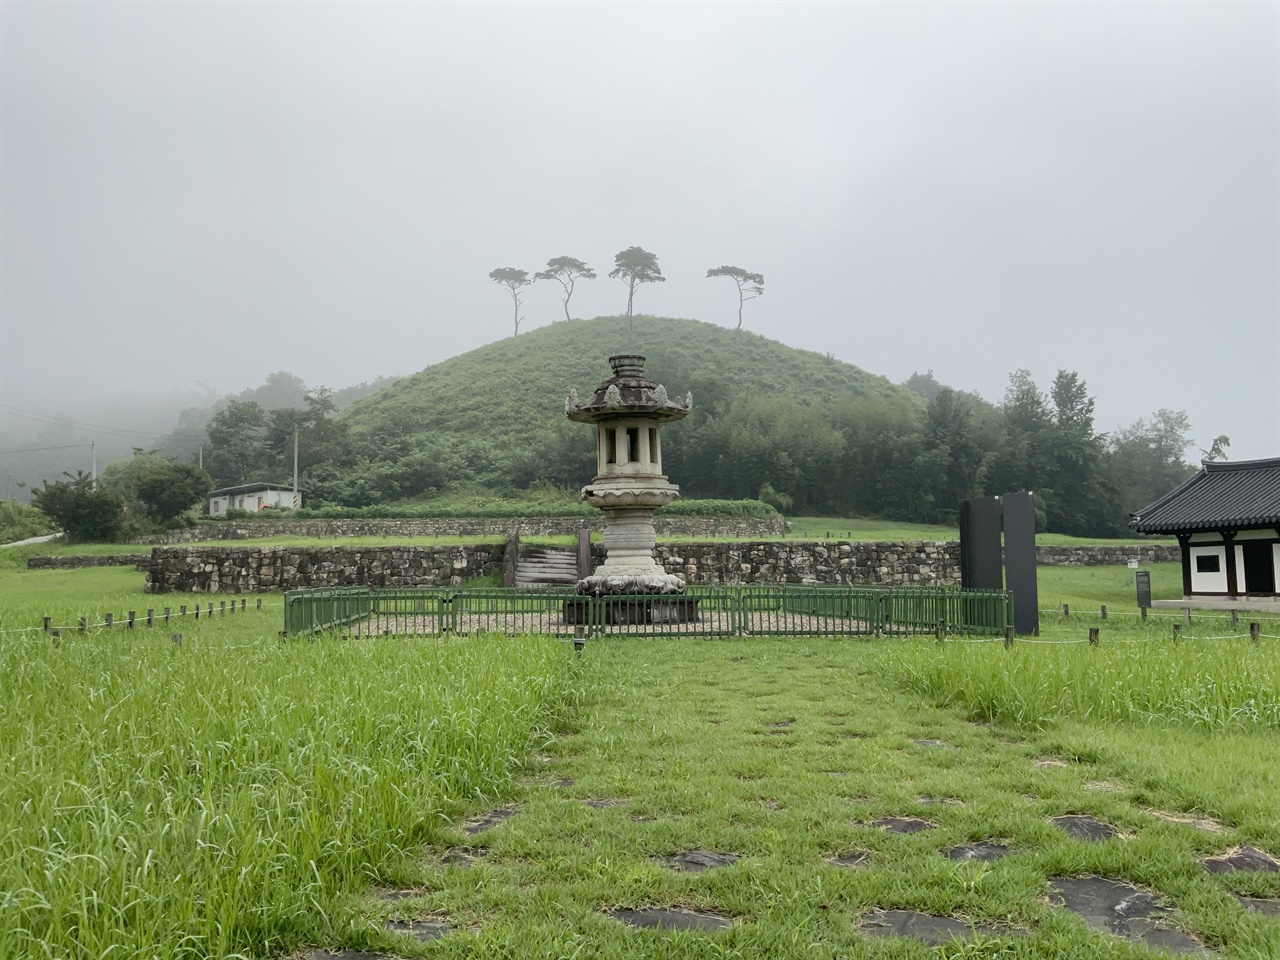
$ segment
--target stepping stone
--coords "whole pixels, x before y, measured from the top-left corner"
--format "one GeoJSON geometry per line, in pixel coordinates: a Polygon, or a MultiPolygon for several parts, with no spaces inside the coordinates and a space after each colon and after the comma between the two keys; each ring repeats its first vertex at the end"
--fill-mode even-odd
{"type": "Polygon", "coordinates": [[[943,741],[935,739],[915,739],[911,741],[916,745],[924,747],[939,749],[952,750],[958,749],[953,745],[943,741]]]}
{"type": "Polygon", "coordinates": [[[1119,831],[1112,825],[1086,815],[1067,815],[1052,818],[1050,822],[1074,839],[1084,842],[1102,842],[1119,837],[1119,831]]]}
{"type": "Polygon", "coordinates": [[[469,821],[462,826],[463,831],[469,835],[473,835],[495,827],[503,821],[518,812],[515,807],[504,807],[492,811],[479,818],[469,821]]]}
{"type": "Polygon", "coordinates": [[[892,936],[912,938],[931,946],[942,946],[956,939],[969,940],[980,934],[989,937],[1022,935],[1014,930],[983,924],[972,924],[946,917],[935,916],[906,910],[885,910],[872,912],[858,929],[868,936],[892,936]]]}
{"type": "Polygon", "coordinates": [[[848,771],[836,770],[827,770],[822,772],[827,776],[832,777],[844,777],[849,775],[848,771]]]}
{"type": "Polygon", "coordinates": [[[1144,812],[1165,822],[1190,826],[1211,833],[1221,833],[1226,831],[1225,826],[1212,818],[1202,817],[1196,817],[1191,815],[1171,813],[1150,808],[1143,808],[1144,812]]]}
{"type": "Polygon", "coordinates": [[[763,732],[765,736],[789,736],[790,730],[788,729],[768,729],[763,732]]]}
{"type": "Polygon", "coordinates": [[[938,798],[926,796],[918,797],[916,802],[921,805],[933,807],[944,806],[964,806],[963,801],[953,798],[938,798]]]}
{"type": "Polygon", "coordinates": [[[604,809],[624,805],[630,801],[622,799],[583,799],[579,802],[584,806],[594,809],[604,809]]]}
{"type": "Polygon", "coordinates": [[[1246,872],[1280,872],[1280,864],[1264,851],[1248,846],[1242,846],[1217,857],[1206,858],[1202,862],[1206,870],[1211,873],[1246,872]]]}
{"type": "Polygon", "coordinates": [[[736,854],[723,854],[702,850],[694,850],[677,853],[669,856],[655,858],[672,869],[681,872],[693,873],[733,864],[740,858],[736,854]]]}
{"type": "Polygon", "coordinates": [[[567,788],[572,787],[576,782],[572,779],[565,778],[554,781],[554,785],[558,788],[567,788]]]}
{"type": "Polygon", "coordinates": [[[872,822],[872,826],[890,833],[907,834],[913,834],[930,830],[936,825],[927,820],[914,817],[887,817],[872,822]]]}
{"type": "Polygon", "coordinates": [[[451,866],[472,866],[479,860],[488,856],[488,851],[483,849],[464,847],[451,847],[445,851],[440,860],[442,865],[451,866]]]}
{"type": "Polygon", "coordinates": [[[403,900],[421,896],[424,894],[424,890],[411,888],[374,888],[372,892],[375,897],[380,900],[386,902],[397,902],[403,900]]]}
{"type": "Polygon", "coordinates": [[[971,860],[983,862],[992,862],[1001,858],[1009,853],[1009,846],[991,841],[975,841],[951,848],[947,853],[948,858],[954,860],[971,860]]]}
{"type": "Polygon", "coordinates": [[[1080,878],[1051,878],[1054,893],[1051,902],[1079,915],[1090,928],[1130,940],[1138,940],[1153,948],[1194,956],[1215,956],[1196,940],[1178,931],[1157,925],[1169,911],[1158,905],[1155,895],[1120,881],[1095,877],[1080,878]]]}
{"type": "Polygon", "coordinates": [[[457,929],[450,924],[438,921],[417,921],[389,920],[384,923],[384,929],[390,932],[409,937],[421,942],[426,942],[437,939],[457,929]]]}
{"type": "Polygon", "coordinates": [[[1067,762],[1057,758],[1047,757],[1039,757],[1034,762],[1035,766],[1042,768],[1067,768],[1070,766],[1067,762]]]}
{"type": "Polygon", "coordinates": [[[847,869],[865,869],[870,866],[871,854],[864,852],[854,852],[843,856],[830,859],[828,862],[836,866],[847,869]]]}
{"type": "Polygon", "coordinates": [[[639,910],[625,909],[617,909],[606,913],[609,917],[631,926],[647,928],[685,930],[716,931],[731,929],[734,924],[730,918],[715,914],[668,908],[648,908],[639,910]]]}
{"type": "Polygon", "coordinates": [[[1280,916],[1280,900],[1247,897],[1239,894],[1233,894],[1236,900],[1247,909],[1272,916],[1280,916]]]}

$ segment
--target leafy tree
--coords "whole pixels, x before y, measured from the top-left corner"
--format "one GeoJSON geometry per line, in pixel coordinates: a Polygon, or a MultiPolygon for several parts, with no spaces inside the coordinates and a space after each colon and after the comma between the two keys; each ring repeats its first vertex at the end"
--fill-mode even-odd
{"type": "Polygon", "coordinates": [[[634,295],[638,286],[645,283],[666,282],[660,271],[657,256],[638,246],[633,246],[622,251],[615,255],[615,268],[609,273],[609,277],[621,280],[627,286],[628,292],[626,316],[632,319],[634,295]]]}
{"type": "Polygon", "coordinates": [[[513,302],[514,329],[513,336],[518,335],[520,325],[524,318],[520,316],[520,310],[522,303],[521,288],[534,283],[527,271],[511,267],[496,268],[489,273],[489,278],[500,285],[507,287],[513,302]]]}
{"type": "Polygon", "coordinates": [[[1160,409],[1149,419],[1142,418],[1114,432],[1108,441],[1105,468],[1111,484],[1117,491],[1115,524],[1126,525],[1131,514],[1183,482],[1195,471],[1185,460],[1185,453],[1191,442],[1189,421],[1185,412],[1160,409]]]}
{"type": "Polygon", "coordinates": [[[46,479],[41,487],[32,491],[32,504],[62,528],[68,542],[113,542],[118,540],[124,525],[124,501],[118,494],[98,487],[88,475],[79,470],[75,476],[64,472],[68,480],[50,484],[46,479]]]}
{"type": "Polygon", "coordinates": [[[202,502],[214,487],[212,478],[195,464],[177,463],[151,452],[136,448],[132,459],[109,464],[103,472],[101,487],[121,497],[126,504],[134,504],[139,512],[147,518],[161,524],[168,524],[186,510],[202,502]]]}
{"type": "Polygon", "coordinates": [[[554,280],[560,283],[564,291],[563,303],[566,321],[570,319],[569,304],[577,279],[596,279],[597,275],[594,270],[581,261],[566,255],[548,260],[546,269],[535,274],[534,280],[554,280]]]}
{"type": "Polygon", "coordinates": [[[1079,536],[1116,534],[1122,532],[1103,519],[1108,515],[1108,505],[1114,501],[1114,492],[1105,486],[1101,472],[1101,463],[1107,437],[1094,432],[1094,399],[1088,395],[1086,383],[1073,371],[1059,370],[1050,391],[1053,407],[1053,420],[1049,435],[1051,440],[1044,458],[1049,468],[1050,485],[1057,500],[1047,508],[1050,530],[1079,536]]]}
{"type": "Polygon", "coordinates": [[[1230,438],[1226,435],[1219,435],[1213,440],[1209,449],[1200,451],[1206,461],[1227,460],[1228,458],[1225,451],[1230,445],[1230,438]]]}
{"type": "Polygon", "coordinates": [[[267,428],[267,414],[256,401],[230,400],[225,408],[214,415],[205,429],[211,446],[205,457],[206,468],[218,486],[233,485],[266,478],[256,475],[269,470],[271,455],[263,443],[267,428]]]}
{"type": "Polygon", "coordinates": [[[737,330],[742,328],[742,316],[743,306],[746,301],[763,295],[764,278],[762,274],[750,272],[735,266],[722,265],[708,270],[706,277],[728,277],[734,281],[737,287],[739,297],[737,330]]]}
{"type": "Polygon", "coordinates": [[[944,387],[934,376],[933,370],[929,369],[924,375],[916,371],[902,383],[904,387],[916,393],[928,401],[932,401],[944,387]]]}
{"type": "Polygon", "coordinates": [[[305,397],[306,410],[284,409],[271,411],[264,442],[271,455],[277,475],[283,477],[292,472],[294,432],[298,434],[299,472],[304,473],[318,464],[340,462],[347,456],[348,423],[335,419],[336,407],[331,389],[321,386],[305,397]]]}
{"type": "Polygon", "coordinates": [[[930,403],[926,413],[924,436],[926,450],[938,453],[938,467],[933,473],[932,493],[935,505],[934,521],[954,522],[961,500],[980,495],[984,476],[985,446],[976,426],[972,400],[964,394],[944,386],[930,403]]]}

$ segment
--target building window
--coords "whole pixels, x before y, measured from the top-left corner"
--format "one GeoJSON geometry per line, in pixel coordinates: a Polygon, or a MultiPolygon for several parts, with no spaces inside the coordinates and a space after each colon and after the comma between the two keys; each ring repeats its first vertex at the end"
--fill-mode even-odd
{"type": "Polygon", "coordinates": [[[1220,556],[1217,554],[1204,554],[1196,556],[1196,573],[1216,573],[1220,572],[1220,556]]]}

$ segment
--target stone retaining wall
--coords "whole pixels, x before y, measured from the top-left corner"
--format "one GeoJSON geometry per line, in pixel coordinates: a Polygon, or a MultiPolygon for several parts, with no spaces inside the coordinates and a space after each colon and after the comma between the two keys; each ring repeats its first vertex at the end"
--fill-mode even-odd
{"type": "Polygon", "coordinates": [[[151,558],[148,554],[114,554],[110,555],[81,555],[28,557],[26,563],[27,569],[72,569],[105,566],[133,566],[139,569],[147,569],[151,558]]]}
{"type": "MultiPolygon", "coordinates": [[[[203,522],[194,527],[141,538],[133,542],[143,545],[168,545],[216,540],[236,541],[279,536],[326,538],[361,537],[438,537],[505,536],[517,526],[521,536],[574,536],[583,525],[594,532],[603,531],[603,516],[589,517],[508,518],[340,519],[238,521],[203,522]]],[[[784,518],[712,518],[658,515],[654,520],[658,536],[723,537],[763,538],[785,536],[786,526],[784,518]]]]}
{"type": "Polygon", "coordinates": [[[374,547],[159,547],[152,549],[144,590],[148,593],[188,592],[201,593],[236,593],[318,587],[365,585],[374,587],[443,586],[460,583],[465,579],[502,572],[504,543],[466,546],[374,547]]]}
{"type": "MultiPolygon", "coordinates": [[[[456,546],[312,547],[177,547],[153,549],[147,568],[147,592],[249,592],[332,586],[446,586],[479,576],[503,573],[504,543],[456,546]]],[[[831,542],[775,541],[735,542],[689,541],[658,544],[655,554],[668,573],[677,574],[692,584],[745,583],[778,583],[959,585],[960,575],[958,542],[831,542]]],[[[1177,546],[1143,545],[1126,547],[1039,547],[1040,562],[1050,565],[1089,565],[1122,564],[1135,557],[1145,563],[1178,561],[1177,546]]],[[[603,548],[597,543],[592,546],[595,564],[604,562],[603,548]]]]}
{"type": "Polygon", "coordinates": [[[1129,560],[1136,559],[1143,563],[1180,562],[1181,558],[1180,548],[1175,544],[1133,544],[1110,546],[1037,546],[1037,559],[1040,564],[1059,566],[1080,566],[1125,565],[1129,560]]]}

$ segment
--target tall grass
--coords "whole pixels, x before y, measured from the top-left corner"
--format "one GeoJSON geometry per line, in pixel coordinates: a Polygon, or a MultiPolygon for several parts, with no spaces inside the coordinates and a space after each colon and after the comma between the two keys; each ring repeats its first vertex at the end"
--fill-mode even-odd
{"type": "Polygon", "coordinates": [[[1042,728],[1061,718],[1220,730],[1280,730],[1280,661],[1274,639],[1253,647],[1247,640],[1189,640],[1177,645],[1137,628],[1107,630],[1109,640],[1152,638],[1144,642],[1104,642],[1098,646],[1017,643],[1008,651],[998,644],[954,644],[900,647],[886,653],[885,669],[903,684],[926,694],[941,704],[959,706],[978,719],[1042,728]]]}
{"type": "Polygon", "coordinates": [[[58,646],[41,632],[0,634],[0,956],[155,957],[263,956],[321,936],[340,897],[401,859],[406,849],[436,836],[441,824],[464,804],[497,794],[575,692],[575,669],[563,646],[545,637],[346,640],[327,636],[313,643],[277,641],[262,629],[265,619],[247,614],[234,629],[227,621],[184,623],[181,648],[161,629],[64,634],[58,646]]]}

